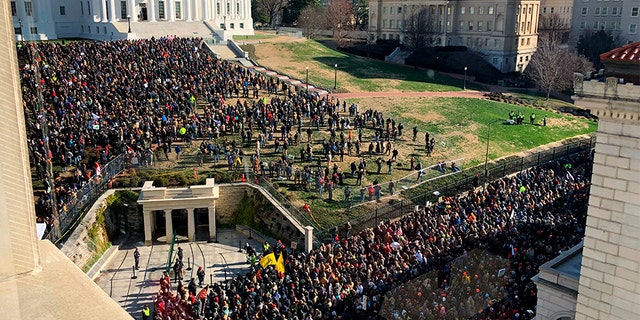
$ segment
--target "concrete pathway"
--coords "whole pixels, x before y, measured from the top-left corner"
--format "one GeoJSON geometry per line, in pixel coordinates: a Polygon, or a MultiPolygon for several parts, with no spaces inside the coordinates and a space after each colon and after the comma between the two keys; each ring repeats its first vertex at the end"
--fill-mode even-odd
{"type": "MultiPolygon", "coordinates": [[[[153,311],[153,300],[159,289],[159,280],[167,265],[169,245],[163,243],[150,246],[144,246],[142,241],[136,242],[130,241],[121,245],[104,265],[93,281],[124,309],[136,319],[140,317],[140,313],[143,305],[148,304],[153,311]],[[136,273],[137,279],[132,279],[134,262],[133,253],[136,245],[140,253],[140,269],[136,273]]],[[[239,245],[243,247],[248,242],[257,250],[262,249],[262,243],[255,239],[249,240],[247,236],[236,230],[224,229],[218,231],[218,243],[196,242],[190,243],[186,242],[176,243],[175,250],[176,252],[178,246],[182,247],[184,254],[183,260],[185,265],[185,288],[192,277],[197,279],[196,273],[199,266],[204,266],[206,274],[205,283],[223,281],[227,278],[232,278],[238,273],[243,274],[249,271],[249,266],[246,262],[245,252],[239,252],[239,245]],[[192,270],[187,270],[189,262],[192,270]]],[[[177,284],[172,281],[172,288],[175,292],[177,284]]],[[[175,252],[171,263],[175,261],[175,252]]],[[[171,274],[173,280],[173,272],[171,274]]]]}

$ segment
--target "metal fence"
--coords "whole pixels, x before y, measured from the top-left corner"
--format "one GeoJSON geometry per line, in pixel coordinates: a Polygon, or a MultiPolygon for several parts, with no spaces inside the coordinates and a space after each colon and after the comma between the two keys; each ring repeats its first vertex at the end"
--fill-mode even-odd
{"type": "Polygon", "coordinates": [[[66,210],[60,211],[55,219],[52,227],[46,236],[52,243],[57,244],[65,240],[77,225],[94,203],[108,188],[110,179],[111,179],[123,171],[127,162],[125,154],[121,154],[105,165],[102,169],[101,175],[92,177],[88,182],[77,191],[75,197],[66,204],[66,210]]]}
{"type": "MultiPolygon", "coordinates": [[[[484,166],[478,166],[456,175],[446,177],[448,181],[437,183],[442,180],[436,180],[422,186],[420,194],[407,199],[391,200],[388,205],[382,206],[349,221],[353,227],[352,232],[357,232],[366,228],[375,226],[379,221],[393,219],[400,217],[415,210],[416,206],[436,202],[440,196],[453,195],[472,189],[476,172],[481,178],[480,183],[484,183],[536,166],[571,156],[587,150],[592,150],[595,146],[595,136],[592,136],[549,149],[521,157],[510,157],[491,164],[487,167],[486,178],[484,174],[484,166]]],[[[316,236],[319,241],[326,242],[331,240],[331,234],[336,226],[331,226],[321,230],[316,229],[316,236]]]]}

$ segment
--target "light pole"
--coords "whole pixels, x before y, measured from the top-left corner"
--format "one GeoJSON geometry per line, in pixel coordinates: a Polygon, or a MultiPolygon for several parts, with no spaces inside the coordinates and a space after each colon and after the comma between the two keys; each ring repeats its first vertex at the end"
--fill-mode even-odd
{"type": "Polygon", "coordinates": [[[335,90],[337,87],[337,69],[338,65],[336,63],[334,66],[334,85],[333,89],[335,90]]]}
{"type": "Polygon", "coordinates": [[[309,69],[307,65],[306,70],[306,92],[308,92],[309,86],[309,69]]]}
{"type": "Polygon", "coordinates": [[[463,90],[466,90],[466,86],[467,72],[467,68],[465,65],[464,70],[464,75],[463,86],[463,90]]]}
{"type": "Polygon", "coordinates": [[[20,40],[23,41],[24,41],[23,32],[23,28],[22,19],[18,19],[19,24],[20,28],[20,40]]]}
{"type": "Polygon", "coordinates": [[[128,26],[128,33],[129,33],[133,32],[131,30],[131,16],[129,16],[131,15],[127,16],[128,26]]]}

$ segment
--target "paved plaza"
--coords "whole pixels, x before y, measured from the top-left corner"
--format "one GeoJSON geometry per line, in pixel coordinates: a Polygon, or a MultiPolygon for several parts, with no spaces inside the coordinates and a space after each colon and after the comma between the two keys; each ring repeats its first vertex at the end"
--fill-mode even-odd
{"type": "MultiPolygon", "coordinates": [[[[147,303],[153,310],[153,300],[159,289],[159,281],[167,265],[170,246],[163,243],[156,243],[152,246],[144,246],[141,238],[138,242],[128,241],[121,245],[113,251],[94,281],[115,301],[135,318],[139,318],[142,306],[147,303]],[[140,253],[140,268],[136,273],[137,278],[133,278],[134,259],[133,255],[136,245],[140,253]]],[[[192,277],[197,279],[196,273],[199,266],[204,266],[206,274],[206,283],[223,281],[227,278],[233,277],[239,273],[243,274],[250,270],[244,251],[239,252],[239,246],[243,247],[248,241],[259,253],[262,247],[262,242],[256,239],[250,239],[244,234],[238,231],[229,229],[218,229],[218,243],[196,242],[176,242],[175,251],[181,247],[184,253],[183,259],[185,267],[185,288],[192,277]]],[[[172,287],[175,293],[178,284],[174,280],[173,271],[171,271],[172,287]]],[[[171,263],[175,262],[176,256],[174,251],[171,263]]]]}

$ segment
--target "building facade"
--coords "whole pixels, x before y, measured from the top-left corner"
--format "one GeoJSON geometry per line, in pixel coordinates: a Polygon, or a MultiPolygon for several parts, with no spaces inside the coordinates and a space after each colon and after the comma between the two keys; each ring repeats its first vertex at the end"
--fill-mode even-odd
{"type": "Polygon", "coordinates": [[[523,72],[536,49],[540,4],[540,0],[508,1],[467,0],[457,1],[420,1],[373,0],[369,1],[370,27],[369,31],[376,40],[396,39],[403,42],[406,31],[405,25],[413,13],[425,8],[429,11],[432,22],[434,37],[434,45],[465,46],[483,56],[485,60],[502,72],[523,72]]]}
{"type": "Polygon", "coordinates": [[[637,29],[640,24],[640,0],[575,0],[571,28],[571,41],[576,43],[582,34],[587,30],[595,31],[602,30],[609,32],[615,36],[619,36],[624,43],[630,43],[640,41],[640,30],[637,29]]]}
{"type": "Polygon", "coordinates": [[[231,34],[246,35],[253,34],[253,25],[250,0],[83,0],[11,0],[10,5],[15,33],[18,40],[41,40],[63,38],[85,38],[105,40],[127,38],[136,38],[136,33],[146,29],[154,30],[159,35],[174,34],[169,23],[184,22],[190,24],[179,24],[180,28],[208,28],[211,32],[222,31],[231,34]],[[166,24],[157,24],[162,21],[166,24]],[[168,32],[163,34],[163,29],[168,32]]]}
{"type": "Polygon", "coordinates": [[[538,29],[540,34],[545,33],[552,34],[553,39],[565,44],[569,42],[573,7],[573,0],[540,0],[540,9],[539,16],[540,16],[538,29]]]}

